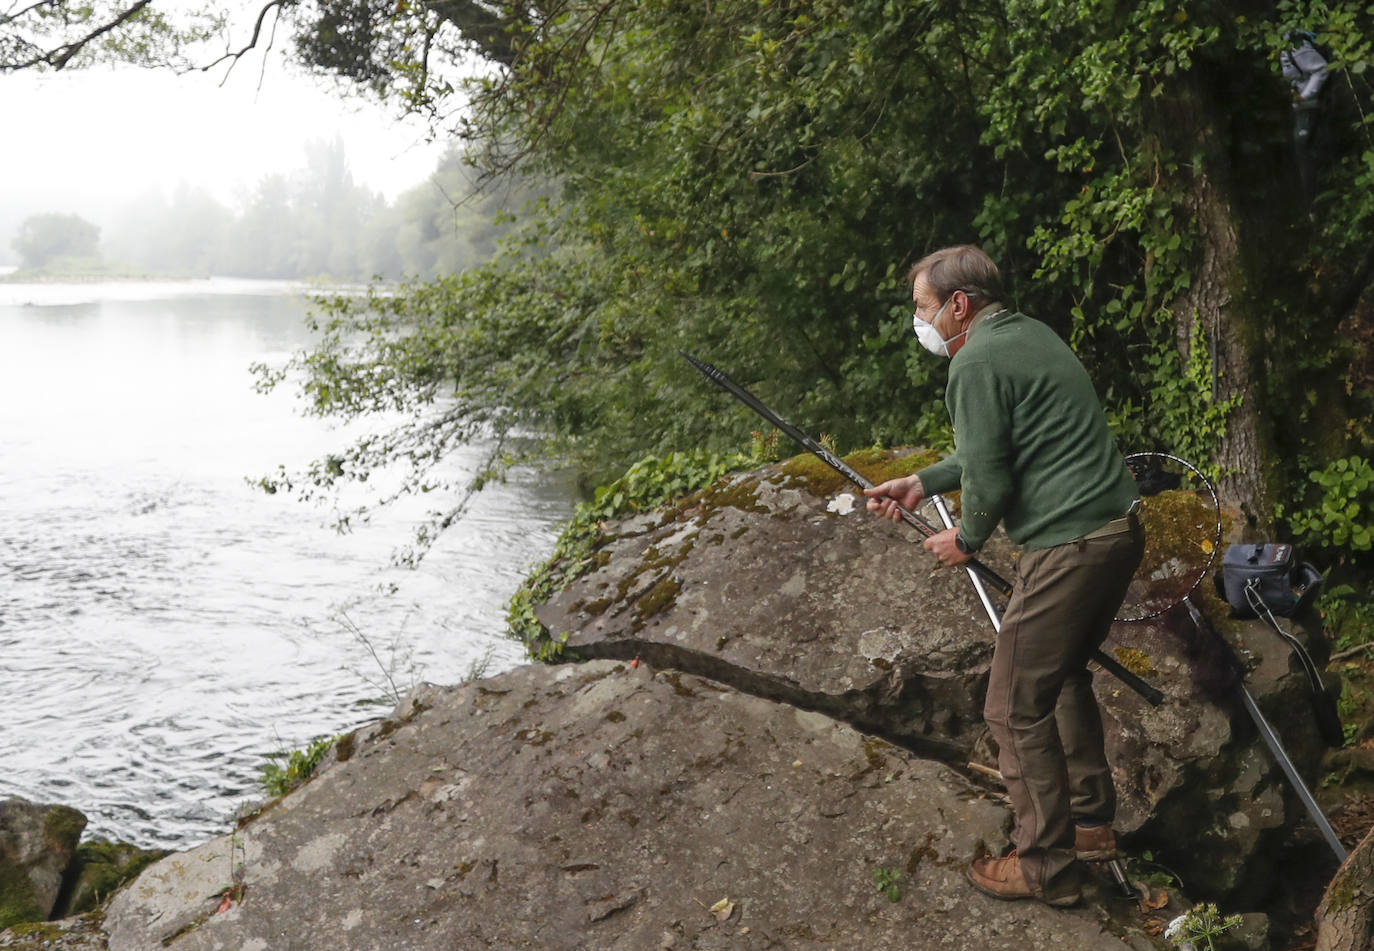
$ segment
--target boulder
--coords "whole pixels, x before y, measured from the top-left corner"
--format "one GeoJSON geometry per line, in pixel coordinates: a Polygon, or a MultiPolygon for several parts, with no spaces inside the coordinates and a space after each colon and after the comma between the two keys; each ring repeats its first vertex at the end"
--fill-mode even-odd
{"type": "MultiPolygon", "coordinates": [[[[947,570],[921,550],[921,536],[909,528],[873,518],[839,476],[810,455],[731,477],[672,508],[604,525],[597,567],[535,612],[554,635],[569,634],[565,649],[572,657],[645,660],[718,678],[754,694],[826,713],[952,763],[966,763],[968,749],[982,731],[981,708],[993,643],[988,619],[964,573],[947,570]]],[[[859,460],[874,481],[922,467],[932,454],[883,455],[859,460]]],[[[1012,570],[1012,546],[999,534],[978,557],[1007,578],[1012,570]]]]}
{"type": "Polygon", "coordinates": [[[315,778],[231,834],[157,862],[111,900],[104,919],[110,951],[292,948],[651,951],[658,949],[862,948],[881,951],[926,947],[1005,949],[1145,949],[1164,945],[1118,923],[1095,901],[1064,911],[1032,902],[1005,903],[977,894],[963,878],[966,865],[981,846],[1001,842],[1009,816],[1005,806],[952,770],[818,713],[746,694],[704,677],[608,660],[573,666],[530,666],[456,688],[421,687],[391,719],[357,732],[315,778]]]}
{"type": "Polygon", "coordinates": [[[80,812],[67,806],[35,804],[19,798],[0,800],[0,929],[22,922],[42,921],[50,916],[60,893],[64,873],[75,852],[87,819],[80,812]]]}
{"type": "MultiPolygon", "coordinates": [[[[973,759],[996,765],[982,738],[981,709],[994,633],[965,572],[945,568],[922,550],[917,531],[866,514],[861,496],[815,458],[803,456],[726,479],[669,509],[604,524],[592,568],[535,612],[554,640],[566,639],[564,657],[633,659],[708,676],[750,693],[831,716],[958,768],[973,759]]],[[[1306,817],[1275,761],[1238,705],[1204,696],[1193,684],[1188,628],[1174,615],[1116,626],[1103,649],[1165,693],[1165,703],[1155,708],[1104,670],[1095,676],[1121,801],[1117,826],[1128,846],[1151,850],[1199,894],[1232,904],[1258,901],[1275,882],[1276,853],[1306,817]]],[[[1305,776],[1314,775],[1324,747],[1312,718],[1305,680],[1282,639],[1259,621],[1235,621],[1206,582],[1191,595],[1249,665],[1248,686],[1305,776]]],[[[1155,531],[1161,577],[1210,550],[1206,531],[1192,533],[1192,512],[1170,513],[1170,529],[1155,531]]],[[[876,482],[927,463],[930,454],[870,453],[848,460],[876,482]]],[[[978,556],[1004,577],[1013,577],[1015,551],[999,532],[978,556]]]]}

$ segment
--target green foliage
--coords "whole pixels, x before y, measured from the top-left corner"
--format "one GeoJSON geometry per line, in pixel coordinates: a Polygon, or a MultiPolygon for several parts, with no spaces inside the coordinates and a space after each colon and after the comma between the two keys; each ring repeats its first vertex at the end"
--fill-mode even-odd
{"type": "MultiPolygon", "coordinates": [[[[752,431],[750,435],[750,445],[749,456],[750,462],[756,466],[781,459],[782,455],[779,445],[779,431],[771,428],[766,432],[752,431]]],[[[827,436],[821,436],[820,441],[822,446],[834,453],[833,439],[826,443],[827,436]]]]}
{"type": "Polygon", "coordinates": [[[900,884],[902,873],[895,869],[884,867],[877,867],[872,870],[872,877],[878,889],[889,902],[895,903],[899,901],[902,894],[900,884]]]}
{"type": "MultiPolygon", "coordinates": [[[[1343,681],[1341,693],[1337,701],[1337,712],[1342,724],[1342,728],[1344,745],[1348,746],[1356,741],[1361,729],[1361,723],[1370,698],[1367,691],[1347,679],[1343,681]]],[[[1324,779],[1324,784],[1340,784],[1346,776],[1333,774],[1324,779]]]]}
{"type": "Polygon", "coordinates": [[[750,460],[737,454],[723,455],[713,452],[697,451],[693,452],[673,452],[663,457],[647,456],[635,463],[616,481],[596,489],[593,500],[579,510],[592,520],[603,520],[653,508],[715,482],[732,469],[740,467],[750,460]]]}
{"type": "Polygon", "coordinates": [[[1323,632],[1337,651],[1344,650],[1374,641],[1374,602],[1363,596],[1350,584],[1330,584],[1324,587],[1315,604],[1323,620],[1323,632]]]}
{"type": "MultiPolygon", "coordinates": [[[[1016,291],[1010,303],[1049,322],[1071,340],[1098,381],[1122,439],[1166,447],[1204,464],[1225,445],[1241,410],[1234,351],[1213,380],[1212,328],[1234,347],[1268,345],[1280,358],[1312,338],[1297,315],[1314,310],[1318,296],[1299,275],[1310,260],[1292,235],[1292,204],[1272,184],[1289,166],[1288,99],[1275,60],[1282,19],[1209,2],[1112,4],[1038,0],[940,10],[917,0],[824,0],[802,5],[730,0],[707,7],[654,0],[638,4],[568,2],[557,18],[515,35],[521,51],[509,70],[473,80],[465,90],[474,105],[462,128],[493,175],[512,166],[560,185],[557,197],[530,208],[505,253],[478,271],[404,288],[393,300],[328,304],[325,343],[297,364],[319,411],[351,415],[381,404],[417,417],[451,398],[440,424],[341,460],[346,473],[446,447],[472,433],[536,432],[548,439],[542,448],[599,482],[639,457],[691,445],[719,450],[744,444],[752,419],[707,387],[676,355],[680,347],[712,361],[808,428],[831,432],[839,449],[915,442],[946,449],[951,441],[940,393],[945,370],[912,340],[905,270],[917,256],[940,245],[976,240],[998,258],[1016,291]],[[1227,273],[1202,273],[1229,228],[1245,224],[1244,244],[1227,273]],[[1229,293],[1224,312],[1193,298],[1203,278],[1229,293]],[[1202,212],[1234,207],[1230,223],[1202,212]]],[[[1267,369],[1264,396],[1280,406],[1307,377],[1330,373],[1334,353],[1324,350],[1267,369]]],[[[1364,173],[1342,152],[1328,174],[1343,186],[1364,173]]],[[[1356,265],[1354,246],[1340,245],[1341,267],[1356,265]]],[[[1352,25],[1344,45],[1360,56],[1352,25]]]]}
{"type": "MultiPolygon", "coordinates": [[[[1366,652],[1362,658],[1354,658],[1342,664],[1341,675],[1341,692],[1337,700],[1337,712],[1342,723],[1344,746],[1356,746],[1368,734],[1374,722],[1374,691],[1366,652]]],[[[1342,785],[1351,779],[1352,773],[1356,771],[1356,761],[1337,766],[1323,780],[1323,785],[1342,785]]]]}
{"type": "Polygon", "coordinates": [[[89,259],[98,257],[100,228],[73,214],[48,213],[30,216],[21,222],[11,245],[19,255],[22,265],[27,268],[43,268],[63,258],[89,259]]]}
{"type": "Polygon", "coordinates": [[[328,751],[340,737],[333,736],[316,738],[307,747],[284,753],[268,753],[269,761],[261,769],[261,783],[269,795],[276,796],[284,795],[301,785],[311,777],[328,751]],[[285,760],[285,765],[281,765],[277,760],[285,760]]]}
{"type": "Polygon", "coordinates": [[[1130,856],[1127,860],[1129,876],[1133,881],[1138,880],[1153,888],[1162,888],[1175,886],[1177,877],[1165,867],[1156,862],[1153,852],[1149,850],[1144,850],[1137,856],[1130,856]]]}
{"type": "Polygon", "coordinates": [[[675,452],[663,457],[648,456],[633,464],[620,479],[596,489],[593,500],[579,504],[556,544],[552,556],[531,572],[512,598],[507,611],[508,636],[524,643],[531,658],[537,661],[554,661],[560,657],[567,640],[566,632],[555,638],[534,615],[534,606],[543,603],[595,566],[600,533],[599,522],[650,509],[712,484],[732,469],[751,463],[747,456],[699,451],[675,452]]]}
{"type": "Polygon", "coordinates": [[[0,74],[17,68],[58,69],[82,67],[104,62],[115,62],[189,69],[188,50],[219,34],[227,17],[212,4],[174,6],[169,13],[162,7],[119,0],[87,0],[79,3],[34,3],[7,10],[0,22],[0,74]]]}
{"type": "Polygon", "coordinates": [[[1279,505],[1278,515],[1286,518],[1294,537],[1305,543],[1326,548],[1346,548],[1359,552],[1374,550],[1374,531],[1371,527],[1371,520],[1374,516],[1374,469],[1366,459],[1358,456],[1335,459],[1321,469],[1311,471],[1307,477],[1318,488],[1318,496],[1311,506],[1286,509],[1279,505]]]}
{"type": "MultiPolygon", "coordinates": [[[[1157,341],[1154,349],[1145,355],[1142,377],[1148,387],[1148,405],[1154,433],[1163,445],[1182,458],[1202,460],[1212,459],[1227,431],[1227,419],[1243,398],[1239,392],[1220,400],[1213,399],[1215,369],[1201,321],[1193,320],[1188,359],[1182,358],[1168,333],[1169,325],[1163,321],[1156,323],[1165,339],[1157,341]]],[[[1213,480],[1222,474],[1215,465],[1203,463],[1202,470],[1213,480]]]]}

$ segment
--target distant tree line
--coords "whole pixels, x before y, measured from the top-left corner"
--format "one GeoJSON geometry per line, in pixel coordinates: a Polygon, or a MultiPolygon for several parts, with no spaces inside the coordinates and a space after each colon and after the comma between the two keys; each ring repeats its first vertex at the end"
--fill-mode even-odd
{"type": "Polygon", "coordinates": [[[108,260],[152,273],[300,279],[323,277],[336,280],[366,280],[373,277],[432,276],[461,271],[491,258],[500,229],[493,221],[507,202],[518,204],[522,199],[509,191],[475,196],[459,151],[448,152],[428,180],[401,194],[394,204],[353,179],[341,140],[308,145],[305,166],[295,172],[267,175],[232,209],[201,186],[181,185],[168,195],[155,192],[128,206],[107,229],[102,251],[108,260]]]}
{"type": "Polygon", "coordinates": [[[22,266],[26,268],[41,268],[63,259],[95,258],[98,254],[100,228],[74,214],[48,213],[30,216],[21,223],[11,243],[11,247],[18,255],[22,266]]]}

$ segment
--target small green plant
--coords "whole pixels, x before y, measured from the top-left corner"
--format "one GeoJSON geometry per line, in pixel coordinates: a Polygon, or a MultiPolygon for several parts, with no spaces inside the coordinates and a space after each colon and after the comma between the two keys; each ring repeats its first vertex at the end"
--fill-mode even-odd
{"type": "Polygon", "coordinates": [[[1363,457],[1352,456],[1334,460],[1321,469],[1309,472],[1308,479],[1320,488],[1321,496],[1313,506],[1287,510],[1281,505],[1276,506],[1276,514],[1287,521],[1294,535],[1299,541],[1328,548],[1347,548],[1357,551],[1369,551],[1374,548],[1374,530],[1371,526],[1369,516],[1374,509],[1374,467],[1363,457]]]}
{"type": "Polygon", "coordinates": [[[1367,598],[1360,595],[1354,587],[1348,584],[1335,584],[1323,589],[1316,605],[1323,622],[1323,632],[1338,653],[1374,641],[1374,604],[1367,598]]]}
{"type": "Polygon", "coordinates": [[[1128,863],[1131,880],[1139,880],[1154,888],[1177,886],[1177,881],[1174,875],[1162,865],[1156,862],[1153,851],[1145,850],[1138,857],[1130,859],[1128,863]]]}
{"type": "Polygon", "coordinates": [[[298,787],[313,775],[326,753],[338,739],[338,735],[329,737],[321,737],[314,740],[303,750],[298,749],[287,753],[268,753],[269,761],[261,768],[261,782],[265,790],[272,796],[281,796],[298,787]],[[275,760],[283,760],[287,761],[283,767],[275,760]]]}
{"type": "Polygon", "coordinates": [[[606,519],[652,508],[713,483],[732,469],[748,463],[748,459],[737,454],[723,454],[696,450],[684,452],[672,452],[662,457],[650,455],[633,464],[618,480],[595,490],[589,513],[596,518],[606,519]]]}
{"type": "Polygon", "coordinates": [[[1342,676],[1342,688],[1336,704],[1337,713],[1343,726],[1343,737],[1345,746],[1355,745],[1370,719],[1370,713],[1374,706],[1374,696],[1368,684],[1368,675],[1363,669],[1356,667],[1349,670],[1346,676],[1342,676]]]}
{"type": "Polygon", "coordinates": [[[480,679],[485,678],[490,670],[494,660],[494,648],[488,647],[482,654],[469,662],[466,672],[460,682],[465,683],[480,679]]]}
{"type": "Polygon", "coordinates": [[[1199,951],[1215,951],[1214,939],[1241,924],[1242,919],[1240,915],[1221,916],[1215,904],[1204,903],[1196,906],[1170,922],[1165,931],[1165,938],[1178,948],[1199,951]]]}
{"type": "Polygon", "coordinates": [[[565,631],[555,638],[551,635],[546,634],[534,641],[527,641],[527,647],[530,659],[540,663],[555,663],[559,661],[563,653],[570,635],[565,631]]]}
{"type": "Polygon", "coordinates": [[[751,432],[751,437],[749,455],[750,463],[757,465],[777,461],[781,458],[778,443],[778,430],[770,429],[766,433],[756,430],[751,432]]]}
{"type": "Polygon", "coordinates": [[[901,871],[885,867],[878,867],[872,870],[872,876],[879,891],[883,893],[887,900],[894,903],[900,900],[902,892],[899,883],[902,877],[901,871]]]}
{"type": "Polygon", "coordinates": [[[221,898],[216,914],[227,910],[234,904],[242,904],[246,890],[246,844],[240,836],[234,834],[229,837],[230,851],[230,883],[214,895],[221,898]]]}

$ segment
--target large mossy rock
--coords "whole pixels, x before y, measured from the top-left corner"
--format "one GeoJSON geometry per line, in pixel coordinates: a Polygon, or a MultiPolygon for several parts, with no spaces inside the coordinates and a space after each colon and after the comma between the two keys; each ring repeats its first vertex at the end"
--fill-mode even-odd
{"type": "Polygon", "coordinates": [[[50,916],[59,896],[65,872],[75,853],[87,820],[80,812],[67,806],[35,804],[22,799],[10,798],[0,802],[0,929],[24,922],[43,921],[50,916]]]}
{"type": "Polygon", "coordinates": [[[916,946],[1003,949],[1145,949],[1161,945],[1121,928],[1094,902],[1064,912],[1034,902],[1004,903],[977,894],[964,879],[964,869],[981,844],[1000,840],[1009,816],[1004,807],[942,764],[922,759],[820,714],[746,695],[708,679],[603,660],[578,666],[531,666],[457,688],[421,688],[393,718],[353,736],[332,765],[237,832],[156,863],[111,901],[106,916],[110,951],[143,951],[168,944],[179,949],[357,948],[647,951],[676,948],[906,951],[916,946]],[[898,902],[889,901],[874,880],[877,869],[900,874],[898,902]]]}
{"type": "MultiPolygon", "coordinates": [[[[570,658],[632,658],[710,676],[756,695],[816,710],[958,767],[972,758],[995,764],[982,747],[981,709],[994,633],[965,572],[945,568],[922,550],[917,532],[866,514],[861,496],[816,459],[804,456],[730,477],[668,509],[604,524],[591,569],[536,611],[541,622],[570,658]]],[[[1188,631],[1171,617],[1116,626],[1103,648],[1165,693],[1166,703],[1154,708],[1105,671],[1094,680],[1108,728],[1108,747],[1121,800],[1117,827],[1136,848],[1149,848],[1201,894],[1241,903],[1262,895],[1275,883],[1276,853],[1306,818],[1277,764],[1237,705],[1203,696],[1193,683],[1188,631]]],[[[1247,683],[1303,774],[1313,776],[1324,748],[1312,719],[1306,684],[1282,639],[1258,622],[1234,622],[1206,581],[1192,595],[1250,667],[1247,683]]],[[[1211,540],[1184,498],[1178,513],[1159,500],[1155,543],[1161,577],[1208,551],[1211,540]]],[[[875,482],[927,463],[932,455],[872,452],[849,461],[875,482]]],[[[999,533],[979,556],[1006,578],[1014,576],[1014,551],[999,533]]]]}
{"type": "MultiPolygon", "coordinates": [[[[734,476],[672,508],[605,525],[597,568],[536,611],[540,620],[554,635],[570,634],[565,647],[570,656],[645,660],[718,677],[749,692],[827,713],[952,762],[960,761],[981,729],[981,706],[992,643],[988,619],[964,573],[944,569],[920,549],[921,537],[912,529],[872,518],[838,475],[811,456],[802,456],[775,466],[734,476]]],[[[857,460],[874,481],[920,468],[935,457],[930,453],[895,456],[883,453],[857,460]]],[[[1011,546],[999,535],[979,557],[1005,576],[1011,572],[1011,546]]]]}

